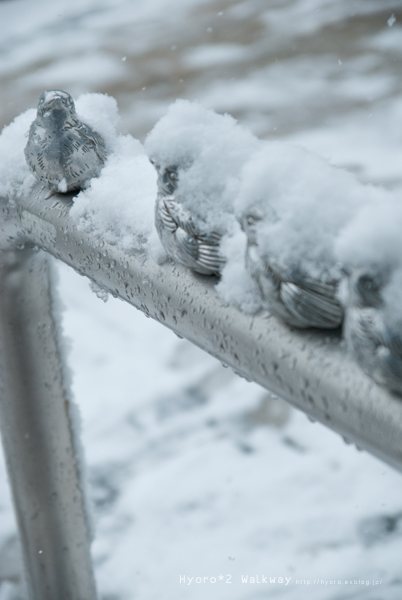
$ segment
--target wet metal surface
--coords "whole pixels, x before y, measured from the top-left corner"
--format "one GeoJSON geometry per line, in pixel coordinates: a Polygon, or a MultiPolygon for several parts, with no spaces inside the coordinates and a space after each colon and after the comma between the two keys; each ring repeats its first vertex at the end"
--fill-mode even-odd
{"type": "Polygon", "coordinates": [[[214,290],[215,278],[195,274],[181,266],[168,263],[160,265],[144,255],[129,255],[114,247],[79,232],[69,218],[70,197],[58,195],[46,199],[47,192],[38,186],[31,197],[23,199],[14,208],[2,206],[3,214],[7,209],[9,222],[21,224],[21,233],[8,239],[8,243],[20,244],[23,238],[46,250],[117,297],[122,299],[208,352],[246,378],[256,382],[283,398],[315,420],[319,421],[398,469],[402,469],[402,401],[370,381],[352,361],[337,332],[302,332],[290,329],[266,313],[250,316],[222,303],[214,290]]]}
{"type": "Polygon", "coordinates": [[[95,600],[96,594],[91,564],[87,518],[77,454],[71,403],[65,381],[58,342],[57,327],[53,314],[52,282],[49,273],[49,257],[43,252],[27,247],[21,250],[1,252],[0,278],[0,413],[1,433],[19,528],[23,559],[30,599],[38,600],[95,600]]]}

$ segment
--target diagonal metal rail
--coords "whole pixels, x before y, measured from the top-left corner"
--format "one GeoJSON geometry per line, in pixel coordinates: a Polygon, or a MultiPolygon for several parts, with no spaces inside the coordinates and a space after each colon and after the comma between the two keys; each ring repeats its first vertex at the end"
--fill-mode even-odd
{"type": "MultiPolygon", "coordinates": [[[[70,195],[54,195],[47,199],[48,193],[38,184],[30,195],[12,203],[0,198],[0,248],[4,257],[11,256],[14,261],[44,260],[45,255],[38,248],[65,262],[78,272],[208,352],[241,375],[259,384],[283,398],[315,420],[319,421],[397,469],[402,470],[402,399],[380,388],[364,375],[347,354],[344,344],[336,332],[293,331],[265,312],[250,316],[224,304],[215,292],[213,278],[195,274],[181,266],[170,263],[160,265],[144,254],[130,254],[78,230],[68,214],[74,198],[70,195]]],[[[5,389],[5,378],[3,373],[0,377],[2,403],[3,439],[10,472],[23,468],[24,456],[17,446],[25,443],[22,439],[11,441],[8,429],[12,385],[5,389]]],[[[36,599],[49,598],[87,600],[94,598],[94,592],[75,592],[70,595],[32,595],[36,599]]],[[[1,280],[0,309],[4,310],[11,283],[3,274],[1,280]]],[[[23,488],[11,476],[17,512],[23,488]]],[[[7,368],[8,337],[0,345],[3,370],[7,368]]],[[[81,509],[74,516],[82,531],[86,524],[81,494],[81,509]]],[[[25,515],[19,515],[20,531],[29,530],[31,526],[25,515]]],[[[38,277],[26,262],[24,278],[28,273],[33,286],[38,277]]],[[[53,392],[60,403],[63,397],[63,386],[61,382],[53,392]]],[[[79,475],[75,466],[75,479],[64,489],[76,489],[79,475]]],[[[22,334],[16,353],[21,352],[24,342],[22,334]]],[[[39,347],[51,359],[52,349],[39,347]]],[[[51,490],[52,484],[49,479],[40,481],[51,490]]],[[[46,528],[54,529],[51,520],[46,526],[42,535],[47,535],[46,528]]],[[[87,542],[81,546],[89,554],[87,542]]],[[[82,586],[90,589],[89,579],[82,586]]],[[[21,428],[22,424],[12,424],[12,428],[21,428]]],[[[42,435],[50,435],[42,426],[42,435]]],[[[50,310],[45,301],[43,311],[50,310]]],[[[30,319],[25,315],[26,327],[30,319]]],[[[71,529],[60,534],[69,535],[71,529]]]]}
{"type": "Polygon", "coordinates": [[[22,199],[13,208],[9,208],[8,221],[18,235],[15,241],[27,240],[53,255],[113,294],[129,303],[206,351],[248,379],[254,381],[283,398],[297,408],[398,469],[402,470],[402,399],[379,387],[363,374],[347,353],[338,333],[292,330],[265,313],[250,316],[224,304],[214,290],[216,279],[195,274],[181,266],[168,263],[160,265],[146,255],[130,255],[117,248],[77,230],[75,223],[68,217],[74,196],[59,195],[46,199],[47,192],[38,185],[30,196],[22,199]]]}

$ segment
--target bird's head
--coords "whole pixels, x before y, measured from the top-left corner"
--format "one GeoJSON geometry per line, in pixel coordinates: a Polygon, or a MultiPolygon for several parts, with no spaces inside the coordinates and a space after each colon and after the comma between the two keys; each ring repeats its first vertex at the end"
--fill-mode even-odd
{"type": "Polygon", "coordinates": [[[67,92],[60,90],[47,90],[41,94],[38,100],[38,116],[45,117],[50,117],[55,116],[60,117],[64,116],[65,118],[75,115],[75,107],[73,99],[67,92]]]}
{"type": "Polygon", "coordinates": [[[150,161],[154,166],[157,172],[158,176],[158,190],[161,195],[165,196],[172,195],[176,190],[178,186],[179,176],[179,168],[177,165],[161,166],[156,160],[151,158],[150,161]]]}
{"type": "Polygon", "coordinates": [[[238,218],[240,225],[242,230],[246,233],[249,246],[254,246],[258,244],[257,235],[258,229],[258,225],[263,219],[263,213],[258,207],[254,207],[249,209],[243,214],[238,218]]]}
{"type": "Polygon", "coordinates": [[[384,301],[382,292],[384,287],[389,281],[390,274],[387,269],[373,268],[366,268],[364,269],[357,269],[350,274],[350,300],[353,306],[361,308],[379,308],[383,305],[384,301]]]}

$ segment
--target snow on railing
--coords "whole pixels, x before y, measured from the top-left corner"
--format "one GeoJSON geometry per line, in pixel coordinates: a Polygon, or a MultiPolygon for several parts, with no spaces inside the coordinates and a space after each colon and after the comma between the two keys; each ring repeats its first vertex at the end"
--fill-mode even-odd
{"type": "Polygon", "coordinates": [[[72,598],[95,598],[87,544],[78,541],[86,529],[84,504],[78,469],[74,456],[74,438],[60,359],[60,346],[52,311],[51,288],[47,272],[46,252],[69,265],[103,289],[129,303],[209,353],[243,377],[256,382],[283,398],[315,420],[319,421],[396,468],[402,469],[402,401],[368,379],[347,354],[338,332],[292,330],[266,313],[247,315],[224,303],[215,291],[213,278],[196,274],[185,268],[168,262],[160,265],[150,256],[128,253],[79,230],[69,216],[73,195],[60,194],[52,196],[38,183],[30,194],[11,204],[1,199],[0,247],[3,255],[0,286],[0,345],[2,402],[1,415],[3,439],[23,541],[25,560],[35,598],[67,598],[73,581],[78,590],[80,584],[86,592],[74,591],[72,598]]]}
{"type": "Polygon", "coordinates": [[[5,204],[1,207],[5,230],[9,226],[14,243],[39,247],[72,267],[102,289],[127,302],[209,353],[240,375],[259,384],[286,400],[309,416],[336,431],[360,448],[365,449],[397,468],[402,470],[402,449],[400,443],[402,428],[402,403],[399,397],[373,383],[350,358],[338,331],[300,330],[291,329],[267,313],[245,314],[223,302],[216,292],[214,278],[197,274],[179,265],[168,262],[160,265],[152,257],[141,254],[133,255],[78,230],[69,217],[73,196],[64,194],[55,195],[46,200],[48,192],[38,183],[29,197],[23,197],[12,207],[5,204]]]}
{"type": "MultiPolygon", "coordinates": [[[[0,201],[0,413],[3,442],[16,508],[30,593],[35,600],[96,599],[89,549],[89,531],[74,409],[69,395],[58,322],[48,254],[64,262],[91,280],[93,289],[100,294],[109,293],[127,302],[209,353],[243,377],[259,384],[306,413],[310,419],[321,422],[352,442],[402,471],[402,400],[371,381],[348,355],[339,330],[294,330],[266,312],[247,314],[226,303],[224,294],[217,294],[215,277],[197,274],[181,265],[170,262],[159,264],[155,252],[147,252],[140,246],[134,249],[91,230],[76,217],[85,217],[86,209],[108,179],[94,179],[89,191],[74,202],[73,194],[50,193],[41,183],[24,187],[25,169],[18,157],[14,178],[22,183],[16,195],[11,188],[0,201]]],[[[102,200],[104,208],[113,201],[112,177],[102,200]]],[[[122,158],[114,153],[115,160],[123,161],[131,140],[121,140],[122,158]]],[[[135,194],[127,162],[127,193],[135,194]]],[[[112,163],[109,170],[117,177],[112,163]]],[[[133,157],[139,149],[132,147],[133,157]]],[[[23,121],[14,128],[25,126],[23,121]]]]}

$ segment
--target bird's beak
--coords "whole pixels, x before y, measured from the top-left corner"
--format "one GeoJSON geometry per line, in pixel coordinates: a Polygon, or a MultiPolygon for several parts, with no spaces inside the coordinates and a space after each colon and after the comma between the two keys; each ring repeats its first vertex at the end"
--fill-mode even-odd
{"type": "Polygon", "coordinates": [[[46,101],[42,107],[42,113],[46,113],[51,110],[61,110],[61,109],[65,110],[65,109],[62,98],[59,96],[55,96],[46,101]]]}
{"type": "Polygon", "coordinates": [[[62,105],[62,98],[60,97],[55,97],[51,99],[47,102],[47,106],[49,107],[52,106],[58,106],[62,105]]]}

